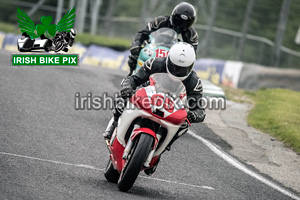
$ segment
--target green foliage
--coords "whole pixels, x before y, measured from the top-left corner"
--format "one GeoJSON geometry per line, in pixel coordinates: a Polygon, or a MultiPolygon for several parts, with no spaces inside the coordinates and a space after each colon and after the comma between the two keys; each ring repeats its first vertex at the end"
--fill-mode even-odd
{"type": "Polygon", "coordinates": [[[281,7],[282,0],[274,0],[269,2],[265,1],[255,1],[255,3],[253,9],[249,26],[249,33],[255,35],[261,36],[269,39],[275,42],[275,38],[277,29],[277,24],[279,20],[280,11],[281,7]]]}
{"type": "Polygon", "coordinates": [[[215,22],[215,26],[216,26],[236,31],[241,31],[245,13],[247,5],[247,1],[233,0],[229,0],[231,1],[218,1],[216,17],[215,22]]]}
{"type": "Polygon", "coordinates": [[[283,44],[288,47],[292,49],[294,49],[300,51],[300,45],[296,44],[294,41],[297,31],[300,26],[300,20],[299,22],[300,16],[300,0],[293,0],[291,3],[290,9],[289,16],[286,26],[286,30],[284,39],[283,44]]]}
{"type": "Polygon", "coordinates": [[[130,40],[122,38],[113,38],[100,35],[98,35],[94,36],[86,33],[82,34],[80,34],[76,36],[75,41],[83,44],[86,45],[94,44],[102,46],[110,47],[117,50],[125,50],[130,48],[131,42],[130,40]]]}
{"type": "MultiPolygon", "coordinates": [[[[115,14],[119,16],[126,17],[140,17],[141,11],[141,9],[136,9],[142,7],[142,1],[140,0],[132,0],[130,1],[122,1],[118,2],[115,14]]],[[[105,10],[105,7],[103,7],[103,10],[105,10]]]]}

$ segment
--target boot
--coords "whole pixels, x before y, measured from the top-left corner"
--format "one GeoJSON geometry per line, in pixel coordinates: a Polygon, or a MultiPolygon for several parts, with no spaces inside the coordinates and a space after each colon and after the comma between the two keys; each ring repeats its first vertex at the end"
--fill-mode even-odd
{"type": "Polygon", "coordinates": [[[110,140],[114,131],[118,124],[117,121],[113,121],[109,128],[107,129],[103,135],[105,139],[110,140]]]}
{"type": "Polygon", "coordinates": [[[174,142],[175,141],[180,137],[185,134],[188,130],[188,129],[184,124],[178,131],[174,137],[172,139],[165,149],[165,150],[169,151],[171,150],[171,146],[174,142]]]}
{"type": "Polygon", "coordinates": [[[154,164],[156,165],[151,168],[144,170],[145,174],[148,174],[146,175],[150,176],[156,171],[158,164],[160,160],[160,157],[159,157],[156,164],[154,164]]]}

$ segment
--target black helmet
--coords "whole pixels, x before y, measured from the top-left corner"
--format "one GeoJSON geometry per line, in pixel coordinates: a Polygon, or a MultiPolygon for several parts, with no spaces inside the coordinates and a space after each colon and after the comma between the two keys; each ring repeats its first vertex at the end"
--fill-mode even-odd
{"type": "Polygon", "coordinates": [[[190,4],[186,2],[183,2],[179,4],[173,9],[171,16],[171,21],[173,26],[174,25],[176,31],[180,31],[179,32],[187,30],[193,24],[195,20],[196,14],[196,12],[193,6],[190,4]]]}

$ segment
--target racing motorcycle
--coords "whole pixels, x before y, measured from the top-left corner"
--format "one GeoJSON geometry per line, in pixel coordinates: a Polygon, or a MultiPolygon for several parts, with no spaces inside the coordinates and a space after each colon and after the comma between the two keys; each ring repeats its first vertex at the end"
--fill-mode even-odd
{"type": "Polygon", "coordinates": [[[144,62],[151,58],[160,57],[167,57],[170,47],[177,42],[177,34],[173,29],[167,28],[161,28],[154,32],[149,35],[149,40],[145,42],[144,46],[141,50],[137,61],[137,65],[133,73],[135,73],[140,69],[144,62]]]}
{"type": "Polygon", "coordinates": [[[17,46],[19,51],[22,52],[28,52],[38,50],[43,50],[46,52],[50,51],[48,49],[51,44],[51,40],[50,39],[43,36],[42,35],[40,40],[31,39],[29,35],[25,32],[21,35],[23,36],[17,40],[17,46]]]}
{"type": "Polygon", "coordinates": [[[51,48],[51,50],[55,50],[53,51],[57,52],[61,51],[68,52],[70,46],[71,47],[73,45],[75,34],[76,36],[76,31],[75,29],[71,29],[71,33],[75,32],[74,35],[66,33],[68,32],[63,32],[57,33],[53,39],[53,44],[51,48]]]}
{"type": "Polygon", "coordinates": [[[118,122],[118,125],[114,131],[111,139],[106,141],[107,146],[110,153],[110,158],[106,167],[104,174],[106,178],[109,182],[118,183],[118,188],[122,191],[127,191],[132,187],[140,172],[143,171],[148,175],[154,173],[158,164],[161,155],[165,150],[169,150],[170,145],[180,136],[186,132],[187,128],[190,124],[187,119],[187,112],[185,108],[186,98],[186,91],[185,87],[181,81],[173,79],[166,73],[157,73],[150,76],[149,80],[151,85],[138,89],[135,93],[129,100],[118,122]]]}

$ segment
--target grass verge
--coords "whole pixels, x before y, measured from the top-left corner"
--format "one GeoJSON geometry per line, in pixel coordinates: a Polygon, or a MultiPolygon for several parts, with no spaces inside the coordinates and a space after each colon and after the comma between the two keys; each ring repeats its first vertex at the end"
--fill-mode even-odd
{"type": "Polygon", "coordinates": [[[7,33],[13,33],[17,34],[21,33],[18,26],[16,25],[18,24],[13,24],[2,22],[0,22],[0,31],[7,33]]]}
{"type": "Polygon", "coordinates": [[[273,136],[279,140],[284,142],[285,145],[291,148],[296,152],[300,153],[300,92],[298,92],[286,89],[262,89],[254,92],[250,92],[243,90],[223,87],[223,91],[224,90],[228,99],[242,103],[253,103],[254,105],[248,116],[248,123],[255,128],[269,134],[273,136]]]}
{"type": "Polygon", "coordinates": [[[121,38],[116,38],[108,37],[101,35],[93,35],[86,33],[82,33],[84,34],[78,34],[75,39],[76,41],[88,46],[88,45],[92,44],[109,47],[118,50],[124,50],[129,49],[131,45],[131,41],[127,39],[121,38]]]}
{"type": "Polygon", "coordinates": [[[220,86],[223,90],[227,99],[230,100],[240,103],[248,103],[253,104],[254,102],[252,98],[251,97],[255,94],[252,92],[247,91],[240,89],[234,88],[226,86],[221,86],[220,84],[220,86]]]}
{"type": "Polygon", "coordinates": [[[255,104],[254,108],[250,112],[248,116],[248,123],[252,126],[275,137],[300,154],[300,92],[297,92],[285,89],[266,89],[256,91],[253,96],[255,104]]]}

